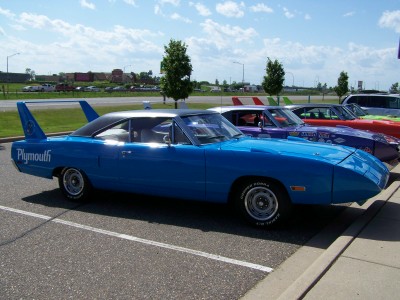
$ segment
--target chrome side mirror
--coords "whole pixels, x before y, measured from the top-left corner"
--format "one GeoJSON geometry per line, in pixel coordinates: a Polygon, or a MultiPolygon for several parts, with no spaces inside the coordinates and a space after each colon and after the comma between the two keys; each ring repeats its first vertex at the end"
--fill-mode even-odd
{"type": "Polygon", "coordinates": [[[171,145],[171,142],[170,135],[168,134],[163,137],[163,142],[169,146],[171,145]]]}

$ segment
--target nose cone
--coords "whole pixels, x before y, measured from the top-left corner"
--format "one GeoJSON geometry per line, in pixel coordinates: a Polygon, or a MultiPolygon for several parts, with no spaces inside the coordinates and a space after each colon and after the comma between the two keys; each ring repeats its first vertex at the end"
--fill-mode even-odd
{"type": "Polygon", "coordinates": [[[333,194],[332,201],[333,203],[356,202],[361,205],[368,199],[378,194],[385,188],[389,178],[389,171],[383,163],[373,156],[361,150],[357,150],[354,154],[350,156],[340,163],[334,168],[333,194]]]}

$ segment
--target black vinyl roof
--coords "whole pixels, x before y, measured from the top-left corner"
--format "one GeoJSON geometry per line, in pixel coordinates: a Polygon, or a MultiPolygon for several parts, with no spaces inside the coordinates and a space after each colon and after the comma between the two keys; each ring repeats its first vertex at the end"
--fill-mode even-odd
{"type": "Polygon", "coordinates": [[[151,109],[149,110],[138,110],[115,112],[109,113],[102,116],[85,125],[77,130],[70,135],[73,136],[82,136],[89,137],[97,132],[102,129],[124,121],[135,118],[147,118],[166,117],[170,117],[170,118],[204,114],[209,114],[218,113],[213,111],[205,110],[177,109],[151,109]]]}

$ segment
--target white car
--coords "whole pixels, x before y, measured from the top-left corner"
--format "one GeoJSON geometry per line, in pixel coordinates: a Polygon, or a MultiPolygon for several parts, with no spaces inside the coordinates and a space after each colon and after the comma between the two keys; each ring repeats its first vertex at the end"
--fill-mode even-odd
{"type": "Polygon", "coordinates": [[[99,88],[95,86],[89,86],[85,88],[84,87],[84,91],[96,92],[100,92],[100,88],[99,88]]]}

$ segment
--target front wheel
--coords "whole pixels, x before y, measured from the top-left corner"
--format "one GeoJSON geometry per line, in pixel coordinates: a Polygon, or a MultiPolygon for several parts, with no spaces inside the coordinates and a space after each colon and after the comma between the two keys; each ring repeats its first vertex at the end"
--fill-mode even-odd
{"type": "Polygon", "coordinates": [[[281,222],[290,215],[291,205],[289,197],[286,191],[283,187],[276,183],[261,179],[252,179],[241,184],[236,191],[235,196],[235,207],[237,211],[243,218],[254,226],[263,227],[269,227],[277,224],[281,222]]]}
{"type": "Polygon", "coordinates": [[[84,173],[77,169],[73,168],[64,168],[58,178],[59,182],[59,186],[64,196],[70,200],[75,201],[83,201],[87,200],[91,192],[91,186],[89,181],[84,173]]]}

